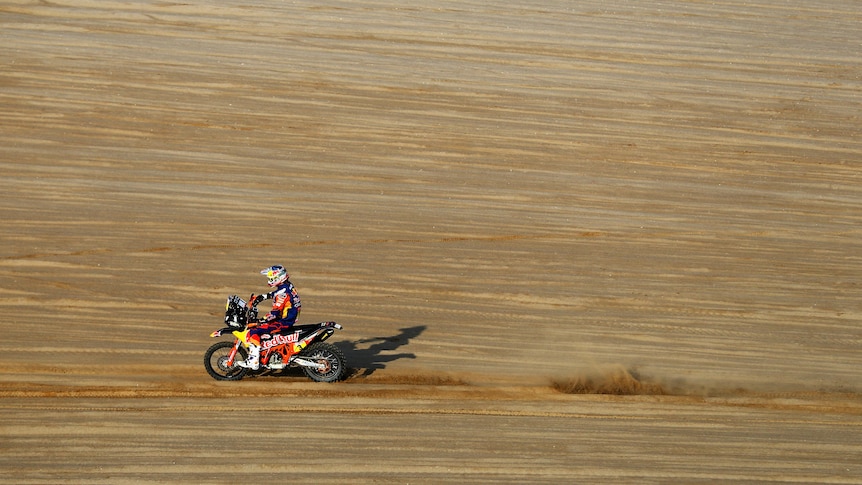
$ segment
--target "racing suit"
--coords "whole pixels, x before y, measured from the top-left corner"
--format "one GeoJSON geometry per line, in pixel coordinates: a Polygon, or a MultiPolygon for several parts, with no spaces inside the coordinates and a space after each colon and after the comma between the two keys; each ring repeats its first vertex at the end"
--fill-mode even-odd
{"type": "Polygon", "coordinates": [[[263,334],[274,332],[283,328],[288,328],[294,325],[301,310],[301,300],[293,284],[288,279],[270,293],[256,297],[259,302],[268,299],[273,299],[272,309],[264,318],[264,322],[253,328],[249,332],[249,342],[260,347],[260,339],[263,334]]]}

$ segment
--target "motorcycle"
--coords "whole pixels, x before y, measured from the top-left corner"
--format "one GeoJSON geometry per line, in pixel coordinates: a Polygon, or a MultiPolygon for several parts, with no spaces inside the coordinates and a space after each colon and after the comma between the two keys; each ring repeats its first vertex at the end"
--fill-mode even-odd
{"type": "MultiPolygon", "coordinates": [[[[214,332],[209,336],[214,338],[230,334],[235,338],[233,342],[221,341],[211,346],[204,354],[204,365],[209,375],[217,380],[230,381],[239,380],[248,375],[257,375],[270,371],[280,371],[287,368],[301,368],[306,376],[314,382],[333,382],[343,379],[347,370],[345,358],[339,348],[325,341],[336,331],[344,327],[334,322],[324,322],[307,325],[297,325],[277,330],[261,336],[260,369],[256,371],[238,366],[237,362],[246,360],[248,353],[248,336],[250,329],[259,323],[257,303],[249,304],[237,295],[230,295],[227,300],[224,321],[227,326],[214,332]]],[[[253,294],[249,301],[256,302],[253,294]]]]}

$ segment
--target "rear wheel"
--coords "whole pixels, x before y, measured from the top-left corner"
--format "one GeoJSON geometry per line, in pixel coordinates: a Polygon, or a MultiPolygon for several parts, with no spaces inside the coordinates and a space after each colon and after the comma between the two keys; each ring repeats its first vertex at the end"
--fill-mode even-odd
{"type": "Polygon", "coordinates": [[[247,359],[247,351],[241,346],[239,347],[232,366],[228,367],[227,364],[235,342],[222,341],[213,345],[205,352],[204,359],[204,366],[210,376],[217,380],[239,380],[247,373],[247,369],[237,366],[236,361],[247,359]]]}
{"type": "Polygon", "coordinates": [[[346,370],[345,359],[340,349],[331,344],[323,342],[317,342],[312,344],[302,351],[300,355],[306,359],[316,363],[323,364],[324,368],[319,369],[308,367],[303,367],[304,374],[312,380],[318,382],[334,382],[340,380],[344,377],[346,370]]]}

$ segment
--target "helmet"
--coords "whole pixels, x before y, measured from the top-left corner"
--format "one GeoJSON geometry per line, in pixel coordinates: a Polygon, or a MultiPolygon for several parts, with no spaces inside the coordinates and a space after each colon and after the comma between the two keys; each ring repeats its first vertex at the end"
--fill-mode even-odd
{"type": "Polygon", "coordinates": [[[279,265],[275,265],[264,269],[259,272],[263,275],[266,275],[268,279],[268,284],[271,288],[279,285],[285,281],[289,279],[289,274],[283,266],[279,265]]]}

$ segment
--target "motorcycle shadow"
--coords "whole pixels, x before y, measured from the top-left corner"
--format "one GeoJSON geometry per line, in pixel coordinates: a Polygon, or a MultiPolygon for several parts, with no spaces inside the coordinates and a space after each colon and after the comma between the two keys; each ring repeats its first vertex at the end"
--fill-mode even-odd
{"type": "Polygon", "coordinates": [[[334,344],[341,349],[345,356],[349,367],[347,378],[356,377],[365,377],[369,376],[379,369],[384,369],[388,363],[401,359],[416,359],[416,354],[404,352],[395,354],[389,353],[409,344],[411,340],[416,338],[426,330],[428,326],[420,325],[421,326],[408,327],[400,329],[398,334],[386,337],[375,337],[354,341],[342,341],[334,344]],[[372,344],[365,347],[368,343],[372,344]]]}

